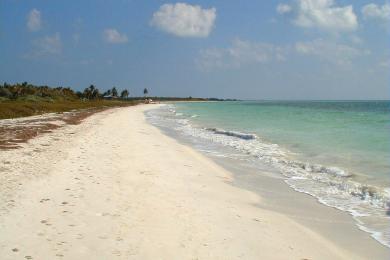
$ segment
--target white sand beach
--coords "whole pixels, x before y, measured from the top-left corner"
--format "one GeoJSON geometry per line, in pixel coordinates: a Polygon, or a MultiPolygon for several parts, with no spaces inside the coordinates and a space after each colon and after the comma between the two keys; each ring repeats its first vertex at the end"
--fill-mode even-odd
{"type": "Polygon", "coordinates": [[[69,125],[32,139],[20,149],[0,151],[0,259],[364,259],[369,257],[356,254],[351,250],[342,247],[327,237],[285,215],[260,206],[265,199],[250,191],[231,185],[233,179],[232,174],[205,156],[165,135],[159,130],[145,121],[144,111],[159,105],[141,105],[133,107],[111,109],[92,115],[79,125],[69,125]]]}

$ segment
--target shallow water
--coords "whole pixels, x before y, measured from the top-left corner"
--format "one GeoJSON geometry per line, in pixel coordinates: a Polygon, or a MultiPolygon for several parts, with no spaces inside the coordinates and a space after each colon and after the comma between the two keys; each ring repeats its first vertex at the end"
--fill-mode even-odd
{"type": "Polygon", "coordinates": [[[386,245],[390,245],[389,207],[390,195],[390,137],[389,133],[390,119],[390,102],[386,101],[333,101],[297,102],[224,102],[178,103],[147,112],[149,120],[157,126],[168,128],[187,138],[191,138],[199,149],[235,160],[245,160],[255,163],[263,163],[279,170],[286,183],[296,190],[316,197],[322,203],[348,212],[353,216],[361,229],[371,233],[377,240],[386,245]]]}

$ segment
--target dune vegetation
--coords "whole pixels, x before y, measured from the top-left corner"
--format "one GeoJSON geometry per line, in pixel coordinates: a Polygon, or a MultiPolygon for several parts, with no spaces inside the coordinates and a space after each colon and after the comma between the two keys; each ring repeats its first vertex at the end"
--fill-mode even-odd
{"type": "Polygon", "coordinates": [[[0,85],[0,119],[21,117],[41,114],[51,112],[63,112],[73,110],[122,106],[135,105],[138,101],[128,99],[129,91],[124,89],[119,95],[115,87],[103,93],[100,92],[99,89],[92,85],[84,90],[83,92],[75,91],[68,87],[60,87],[36,86],[25,82],[21,84],[6,84],[0,85]]]}

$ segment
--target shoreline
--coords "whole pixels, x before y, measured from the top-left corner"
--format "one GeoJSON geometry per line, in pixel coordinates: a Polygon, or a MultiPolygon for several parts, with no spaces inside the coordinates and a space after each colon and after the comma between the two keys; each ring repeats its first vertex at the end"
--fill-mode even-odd
{"type": "MultiPolygon", "coordinates": [[[[257,169],[254,169],[250,166],[238,166],[222,158],[216,158],[215,161],[223,167],[233,173],[234,179],[232,185],[254,192],[260,196],[266,198],[267,202],[260,207],[282,214],[307,227],[346,249],[351,251],[355,251],[359,255],[363,255],[377,259],[381,259],[381,256],[390,256],[390,249],[375,238],[373,232],[366,231],[361,228],[355,218],[349,213],[322,203],[314,196],[308,193],[296,190],[286,184],[282,177],[276,177],[271,174],[267,175],[259,174],[257,169]],[[374,252],[379,254],[374,258],[374,252]]],[[[262,170],[266,171],[266,167],[262,170]]]]}
{"type": "MultiPolygon", "coordinates": [[[[388,215],[386,204],[388,196],[386,187],[371,185],[358,179],[358,174],[333,162],[322,164],[304,157],[304,152],[300,151],[289,150],[283,143],[266,140],[261,132],[254,130],[254,126],[248,123],[248,119],[240,124],[240,120],[228,120],[227,113],[218,114],[222,108],[232,111],[232,119],[236,118],[239,112],[235,113],[232,106],[193,106],[189,104],[181,106],[170,105],[147,113],[148,120],[174,138],[179,139],[183,142],[190,145],[213,159],[227,158],[233,164],[247,164],[246,168],[234,169],[239,173],[248,167],[254,175],[263,175],[263,169],[274,172],[277,177],[282,178],[284,183],[291,189],[314,197],[315,201],[332,208],[346,212],[353,217],[356,227],[368,233],[380,243],[389,248],[388,215]],[[249,128],[245,129],[246,124],[249,128]]],[[[289,138],[294,139],[294,131],[289,138]]],[[[336,157],[331,152],[328,157],[336,157]]],[[[266,117],[262,124],[268,123],[266,117]]],[[[288,131],[284,131],[284,135],[289,135],[288,131]]],[[[260,122],[256,127],[262,128],[260,122]]],[[[309,145],[305,141],[302,145],[309,145]]]]}
{"type": "MultiPolygon", "coordinates": [[[[390,248],[377,238],[375,238],[376,233],[366,229],[359,222],[351,213],[329,205],[320,201],[320,199],[309,193],[295,189],[287,183],[285,178],[280,171],[264,164],[260,162],[252,163],[230,158],[226,156],[216,155],[207,149],[207,151],[200,148],[197,142],[178,134],[177,132],[165,127],[162,128],[157,126],[165,134],[173,138],[183,144],[192,147],[198,152],[209,158],[230,172],[231,172],[234,178],[232,185],[254,192],[264,199],[266,205],[260,206],[271,210],[283,214],[312,229],[331,238],[338,243],[343,244],[351,250],[361,251],[362,255],[370,246],[374,251],[376,247],[390,257],[390,248]],[[356,248],[356,243],[352,243],[348,241],[348,237],[354,237],[361,246],[356,248]],[[342,229],[344,232],[337,232],[342,229]]],[[[227,154],[236,152],[233,150],[228,150],[227,154]]]]}
{"type": "MultiPolygon", "coordinates": [[[[165,134],[177,140],[181,143],[189,146],[212,160],[232,174],[234,180],[231,184],[237,187],[248,190],[257,194],[264,199],[264,203],[258,206],[266,209],[277,212],[286,216],[320,234],[325,236],[338,244],[351,251],[356,251],[368,258],[374,256],[366,253],[369,252],[379,252],[375,259],[379,259],[384,256],[390,256],[390,249],[385,245],[374,237],[375,233],[369,231],[360,226],[358,220],[348,212],[339,209],[320,202],[318,198],[308,193],[296,190],[285,182],[285,178],[278,170],[259,162],[255,165],[249,162],[241,161],[223,156],[216,155],[212,152],[207,152],[195,141],[180,135],[176,132],[166,127],[161,128],[157,127],[165,134]]],[[[222,153],[223,154],[236,153],[230,148],[222,147],[230,150],[222,153]]]]}
{"type": "MultiPolygon", "coordinates": [[[[65,127],[32,139],[23,148],[1,152],[0,159],[3,165],[1,183],[6,186],[1,188],[0,235],[0,254],[6,259],[22,258],[33,259],[51,258],[74,259],[98,258],[141,259],[220,259],[233,258],[256,259],[366,259],[370,256],[387,256],[389,251],[372,252],[375,248],[370,247],[362,252],[353,252],[306,225],[268,206],[266,194],[257,193],[239,185],[233,180],[238,176],[191,148],[165,135],[158,129],[145,121],[144,111],[159,105],[139,105],[133,107],[117,108],[94,114],[79,125],[65,127]]],[[[352,237],[350,247],[354,246],[352,237]]]]}

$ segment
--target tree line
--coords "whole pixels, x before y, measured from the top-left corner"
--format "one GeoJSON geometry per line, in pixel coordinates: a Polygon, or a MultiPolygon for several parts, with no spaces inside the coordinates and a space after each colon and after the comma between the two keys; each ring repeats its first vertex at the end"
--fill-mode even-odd
{"type": "MultiPolygon", "coordinates": [[[[6,99],[15,100],[22,97],[32,96],[44,98],[51,98],[76,99],[80,99],[93,100],[105,98],[118,98],[127,99],[130,94],[126,88],[119,93],[116,87],[113,87],[102,93],[98,88],[93,85],[91,85],[82,91],[75,91],[68,87],[60,87],[38,86],[24,82],[23,83],[9,84],[8,83],[0,84],[0,98],[6,99]]],[[[148,90],[145,87],[144,92],[145,97],[148,93],[148,90]]]]}
{"type": "Polygon", "coordinates": [[[76,92],[76,93],[79,97],[80,98],[92,99],[107,98],[120,98],[118,97],[125,99],[129,97],[129,91],[126,89],[122,90],[120,94],[119,94],[117,89],[114,87],[102,93],[100,93],[99,89],[94,86],[95,85],[90,85],[89,87],[85,88],[83,92],[76,92]]]}

